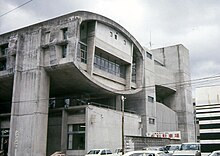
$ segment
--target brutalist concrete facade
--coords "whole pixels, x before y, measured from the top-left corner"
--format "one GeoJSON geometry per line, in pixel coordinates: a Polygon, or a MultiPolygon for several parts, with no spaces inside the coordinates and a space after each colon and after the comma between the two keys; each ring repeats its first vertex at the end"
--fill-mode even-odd
{"type": "Polygon", "coordinates": [[[130,33],[117,23],[103,16],[89,12],[79,11],[0,35],[0,109],[0,127],[2,131],[1,140],[9,140],[9,146],[8,151],[9,155],[28,155],[40,156],[49,155],[56,151],[62,151],[68,155],[83,155],[91,148],[106,148],[114,149],[121,146],[121,95],[125,96],[125,135],[136,136],[146,136],[146,132],[169,131],[181,131],[182,135],[180,142],[194,141],[195,137],[191,131],[194,130],[193,113],[190,81],[189,56],[188,51],[184,46],[180,45],[157,49],[151,51],[142,47],[130,33]]]}

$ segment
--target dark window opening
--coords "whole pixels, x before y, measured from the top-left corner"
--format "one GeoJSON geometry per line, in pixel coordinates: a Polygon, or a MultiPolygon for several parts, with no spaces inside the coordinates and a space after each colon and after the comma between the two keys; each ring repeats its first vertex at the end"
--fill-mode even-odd
{"type": "Polygon", "coordinates": [[[68,135],[67,133],[68,137],[67,148],[70,150],[85,150],[85,124],[70,124],[72,125],[68,125],[68,135]]]}
{"type": "Polygon", "coordinates": [[[220,133],[210,133],[206,132],[208,133],[201,133],[200,135],[200,139],[203,140],[220,140],[220,133]]]}
{"type": "Polygon", "coordinates": [[[4,129],[0,129],[0,151],[3,151],[4,155],[6,156],[8,152],[8,148],[9,138],[9,128],[2,128],[4,129]]]}
{"type": "Polygon", "coordinates": [[[79,42],[80,50],[80,56],[81,62],[85,63],[86,65],[87,61],[87,45],[81,42],[79,42]]]}
{"type": "Polygon", "coordinates": [[[0,59],[0,71],[2,71],[6,70],[6,59],[2,59],[1,61],[0,59]]]}
{"type": "Polygon", "coordinates": [[[153,118],[149,118],[149,124],[155,124],[155,119],[153,118]]]}
{"type": "Polygon", "coordinates": [[[67,54],[67,45],[63,45],[61,46],[62,50],[62,58],[65,58],[67,54]]]}
{"type": "Polygon", "coordinates": [[[154,97],[148,96],[148,102],[149,102],[153,103],[154,101],[154,97]]]}
{"type": "Polygon", "coordinates": [[[150,54],[150,53],[146,51],[146,56],[150,59],[152,59],[152,54],[150,54]]]}
{"type": "Polygon", "coordinates": [[[211,153],[212,151],[219,150],[220,144],[201,144],[201,150],[202,152],[206,152],[211,153]]]}
{"type": "Polygon", "coordinates": [[[8,43],[6,44],[4,44],[0,46],[1,56],[5,56],[7,53],[8,47],[8,43]]]}
{"type": "Polygon", "coordinates": [[[122,64],[120,64],[115,60],[112,58],[106,58],[102,56],[100,55],[102,54],[95,54],[94,61],[94,65],[95,67],[112,74],[122,78],[125,78],[125,74],[126,66],[122,64]]]}
{"type": "Polygon", "coordinates": [[[67,31],[68,29],[67,28],[63,28],[62,31],[63,39],[66,40],[67,38],[67,31]]]}
{"type": "Polygon", "coordinates": [[[137,59],[136,55],[133,55],[132,68],[132,82],[134,82],[135,84],[136,80],[137,68],[137,62],[136,57],[137,59]]]}
{"type": "Polygon", "coordinates": [[[113,32],[110,32],[110,37],[113,37],[113,32]]]}

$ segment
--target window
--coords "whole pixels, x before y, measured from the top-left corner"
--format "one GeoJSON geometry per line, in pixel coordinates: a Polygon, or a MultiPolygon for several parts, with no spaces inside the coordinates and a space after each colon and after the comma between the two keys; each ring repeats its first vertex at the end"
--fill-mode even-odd
{"type": "Polygon", "coordinates": [[[154,101],[154,97],[148,96],[148,102],[149,102],[153,103],[154,101]]]}
{"type": "Polygon", "coordinates": [[[81,62],[86,63],[87,63],[87,45],[81,42],[79,42],[80,50],[80,56],[81,62]]]}
{"type": "Polygon", "coordinates": [[[68,141],[67,146],[69,150],[85,150],[85,124],[70,124],[72,125],[68,125],[68,141]]]}
{"type": "Polygon", "coordinates": [[[146,51],[146,56],[150,59],[152,59],[152,54],[150,54],[150,53],[146,51]]]}
{"type": "Polygon", "coordinates": [[[126,69],[125,65],[120,64],[116,62],[117,61],[109,58],[105,58],[100,55],[102,54],[95,54],[94,61],[94,65],[95,67],[112,74],[122,78],[125,78],[125,67],[126,69]]]}
{"type": "Polygon", "coordinates": [[[6,59],[5,58],[1,60],[0,61],[0,71],[6,70],[6,59]]]}
{"type": "Polygon", "coordinates": [[[155,119],[153,118],[149,118],[149,124],[155,124],[155,119]]]}
{"type": "Polygon", "coordinates": [[[7,54],[8,44],[9,43],[5,44],[4,44],[0,46],[1,56],[5,56],[7,54]]]}
{"type": "Polygon", "coordinates": [[[110,31],[110,37],[113,37],[113,32],[110,31]]]}
{"type": "Polygon", "coordinates": [[[63,28],[62,31],[63,38],[64,40],[67,39],[67,31],[68,29],[67,28],[63,28]]]}
{"type": "Polygon", "coordinates": [[[45,35],[45,44],[48,44],[50,41],[50,32],[46,32],[45,35]]]}
{"type": "Polygon", "coordinates": [[[124,45],[126,45],[126,40],[124,40],[124,45]]]}
{"type": "Polygon", "coordinates": [[[63,45],[61,46],[62,50],[62,58],[65,58],[67,54],[67,45],[63,45]]]}
{"type": "Polygon", "coordinates": [[[132,67],[132,82],[134,82],[135,84],[136,80],[136,74],[137,64],[136,66],[137,62],[136,59],[136,55],[133,56],[132,67]]]}
{"type": "Polygon", "coordinates": [[[116,32],[115,37],[116,41],[118,38],[118,32],[116,32]]]}
{"type": "Polygon", "coordinates": [[[5,153],[4,152],[5,156],[8,150],[9,136],[9,128],[2,128],[4,129],[0,129],[0,151],[4,151],[5,153]]]}

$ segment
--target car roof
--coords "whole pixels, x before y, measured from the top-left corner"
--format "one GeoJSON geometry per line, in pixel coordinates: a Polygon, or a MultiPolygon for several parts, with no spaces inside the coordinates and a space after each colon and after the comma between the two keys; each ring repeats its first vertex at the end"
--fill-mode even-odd
{"type": "Polygon", "coordinates": [[[180,146],[182,144],[167,144],[169,145],[165,145],[168,146],[180,146]]]}
{"type": "Polygon", "coordinates": [[[181,143],[184,144],[201,144],[197,142],[188,142],[186,143],[181,143]]]}
{"type": "Polygon", "coordinates": [[[126,153],[126,154],[129,153],[127,154],[134,153],[156,153],[154,154],[161,153],[165,153],[162,151],[148,150],[139,150],[137,151],[131,151],[126,153]]]}
{"type": "Polygon", "coordinates": [[[104,148],[102,149],[91,149],[88,151],[95,150],[109,150],[111,149],[104,148]]]}

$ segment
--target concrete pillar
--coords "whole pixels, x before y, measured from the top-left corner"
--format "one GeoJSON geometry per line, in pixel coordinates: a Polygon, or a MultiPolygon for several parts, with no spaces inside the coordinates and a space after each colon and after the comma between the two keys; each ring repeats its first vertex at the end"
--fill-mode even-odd
{"type": "Polygon", "coordinates": [[[61,151],[66,152],[67,148],[67,141],[66,143],[67,137],[67,126],[66,122],[67,124],[67,119],[68,115],[65,109],[64,111],[63,109],[62,114],[62,122],[61,137],[61,151]]]}
{"type": "Polygon", "coordinates": [[[121,111],[121,95],[118,95],[114,98],[116,98],[115,102],[116,100],[116,110],[121,111]]]}
{"type": "Polygon", "coordinates": [[[91,76],[93,72],[94,53],[95,55],[95,32],[96,22],[89,22],[88,25],[88,31],[87,46],[87,71],[91,76]]]}
{"type": "Polygon", "coordinates": [[[33,156],[45,156],[46,154],[47,133],[48,121],[48,112],[49,90],[49,77],[42,66],[42,52],[39,47],[41,39],[41,30],[37,30],[33,32],[27,32],[24,36],[19,39],[17,56],[16,61],[16,66],[15,70],[13,91],[12,104],[11,118],[10,129],[9,152],[9,156],[18,156],[22,155],[33,156]]]}

